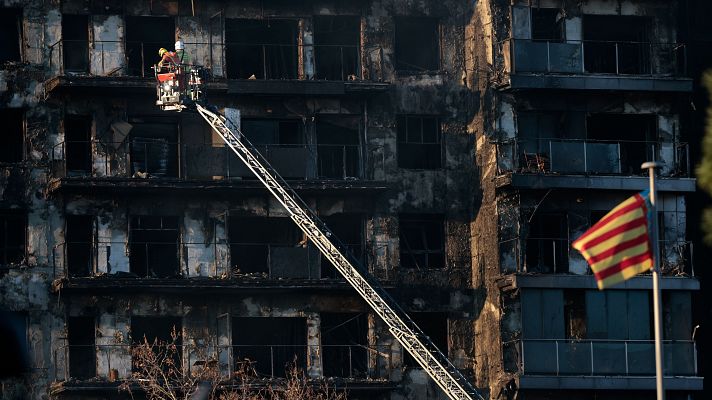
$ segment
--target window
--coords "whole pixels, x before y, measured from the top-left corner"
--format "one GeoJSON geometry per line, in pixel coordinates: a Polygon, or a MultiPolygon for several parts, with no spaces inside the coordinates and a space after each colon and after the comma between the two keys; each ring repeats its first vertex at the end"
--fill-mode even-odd
{"type": "Polygon", "coordinates": [[[355,16],[315,16],[314,21],[314,39],[315,75],[316,79],[337,80],[349,80],[353,77],[359,77],[360,18],[355,16]]]}
{"type": "Polygon", "coordinates": [[[367,357],[368,355],[366,351],[368,344],[367,335],[368,327],[367,314],[361,313],[321,313],[321,334],[323,373],[325,377],[366,378],[368,370],[367,357]]]}
{"type": "Polygon", "coordinates": [[[531,219],[529,226],[529,231],[526,242],[526,271],[531,272],[554,273],[563,273],[568,272],[568,251],[569,246],[568,237],[568,226],[566,214],[552,213],[536,213],[531,219]]]}
{"type": "Polygon", "coordinates": [[[77,379],[86,379],[95,378],[96,372],[95,331],[95,321],[94,317],[69,317],[67,323],[68,335],[67,340],[69,348],[69,361],[70,377],[77,379]]]}
{"type": "Polygon", "coordinates": [[[130,141],[131,171],[134,176],[143,176],[147,174],[151,177],[176,177],[178,173],[178,122],[170,118],[154,117],[156,118],[131,118],[130,122],[133,126],[130,132],[131,142],[130,141]]]}
{"type": "Polygon", "coordinates": [[[396,70],[401,71],[430,71],[439,69],[440,65],[439,28],[438,20],[434,18],[422,17],[397,17],[395,20],[395,46],[396,70]]]}
{"type": "Polygon", "coordinates": [[[89,28],[87,15],[70,15],[64,14],[62,17],[62,52],[65,72],[88,72],[89,66],[89,54],[88,50],[89,28]]]}
{"type": "Polygon", "coordinates": [[[316,125],[317,143],[318,174],[320,178],[337,179],[357,178],[361,176],[359,128],[360,119],[357,117],[345,116],[337,117],[320,117],[316,125]]]}
{"type": "Polygon", "coordinates": [[[239,363],[250,360],[257,373],[271,377],[285,377],[287,371],[296,361],[296,366],[302,369],[306,367],[307,347],[307,339],[306,318],[274,317],[235,317],[233,321],[233,357],[239,370],[239,363]]]}
{"type": "Polygon", "coordinates": [[[226,57],[226,67],[227,77],[233,79],[248,79],[253,76],[258,79],[297,79],[297,54],[298,24],[296,20],[275,20],[227,19],[225,23],[226,57]]]}
{"type": "Polygon", "coordinates": [[[91,172],[92,163],[91,150],[91,128],[92,122],[89,116],[70,115],[65,117],[64,123],[65,137],[65,151],[66,167],[68,172],[78,172],[82,174],[91,172]]]}
{"type": "MultiPolygon", "coordinates": [[[[164,360],[172,356],[174,366],[181,366],[182,353],[181,349],[182,339],[182,322],[180,317],[160,316],[161,317],[133,316],[131,319],[131,335],[132,345],[140,345],[146,342],[150,344],[155,344],[159,346],[165,345],[169,343],[173,343],[178,347],[175,352],[168,351],[163,353],[164,360]],[[175,342],[173,337],[175,334],[175,342]]],[[[132,362],[132,368],[134,372],[138,369],[138,365],[132,362]]],[[[161,363],[166,368],[170,367],[168,363],[161,363]]],[[[159,349],[154,347],[153,349],[155,353],[159,353],[159,349]]]]}
{"type": "Polygon", "coordinates": [[[618,158],[618,170],[622,173],[628,175],[644,174],[640,167],[642,163],[655,159],[658,145],[656,116],[652,114],[590,114],[586,121],[587,140],[597,141],[600,145],[607,142],[618,148],[619,154],[612,155],[614,159],[618,158]]]}
{"type": "Polygon", "coordinates": [[[27,323],[27,312],[7,311],[0,311],[0,343],[2,343],[3,351],[2,363],[0,363],[0,375],[3,379],[10,377],[20,377],[29,370],[29,361],[27,323]]]}
{"type": "Polygon", "coordinates": [[[25,257],[27,219],[25,212],[5,210],[7,211],[0,211],[0,266],[6,266],[19,264],[23,262],[25,257]]]}
{"type": "MultiPolygon", "coordinates": [[[[362,262],[366,261],[363,252],[363,242],[364,223],[363,216],[359,214],[334,214],[336,215],[326,216],[321,218],[326,225],[336,236],[351,252],[356,259],[362,262]]],[[[335,268],[326,258],[322,257],[321,262],[321,278],[342,278],[341,274],[335,268]]]]}
{"type": "Polygon", "coordinates": [[[564,26],[564,20],[562,12],[560,9],[550,8],[541,8],[537,7],[531,9],[532,23],[532,39],[535,41],[540,41],[561,42],[564,38],[563,32],[564,26]]]}
{"type": "Polygon", "coordinates": [[[92,260],[93,250],[94,217],[86,215],[66,215],[66,222],[65,240],[66,246],[66,266],[69,276],[80,277],[85,277],[90,275],[93,269],[92,260]]]}
{"type": "Polygon", "coordinates": [[[401,214],[399,218],[400,242],[400,262],[402,267],[407,268],[428,269],[443,268],[445,264],[444,247],[444,221],[442,216],[437,215],[415,214],[401,214]]]}
{"type": "Polygon", "coordinates": [[[600,73],[629,74],[645,74],[650,73],[650,49],[649,36],[651,19],[647,17],[611,15],[584,15],[583,21],[584,51],[585,68],[587,72],[600,73]]]}
{"type": "MultiPolygon", "coordinates": [[[[249,140],[279,173],[283,177],[289,179],[304,179],[308,176],[313,176],[314,158],[305,144],[304,129],[303,123],[296,119],[242,119],[241,124],[241,129],[249,140]]],[[[253,179],[254,175],[239,161],[230,163],[230,175],[253,179]]]]}
{"type": "MultiPolygon", "coordinates": [[[[413,321],[441,352],[447,357],[449,349],[448,342],[448,321],[447,314],[435,312],[413,312],[408,314],[413,321]]],[[[421,368],[416,360],[404,349],[404,367],[421,368]]]]}
{"type": "Polygon", "coordinates": [[[175,277],[180,274],[178,263],[179,227],[179,218],[174,216],[133,216],[130,221],[129,244],[130,242],[130,271],[141,278],[150,277],[156,277],[160,278],[175,277]]]}
{"type": "Polygon", "coordinates": [[[0,8],[0,63],[4,63],[9,61],[13,62],[17,62],[21,61],[22,21],[22,9],[16,8],[0,8]]]}
{"type": "Polygon", "coordinates": [[[436,169],[441,168],[442,162],[442,158],[441,135],[438,117],[426,116],[410,116],[402,115],[397,117],[397,152],[398,166],[402,168],[413,169],[436,169]]]}
{"type": "Polygon", "coordinates": [[[4,128],[1,136],[0,134],[0,163],[12,163],[21,162],[24,158],[24,111],[21,109],[9,109],[0,109],[0,119],[4,128]]]}
{"type": "Polygon", "coordinates": [[[165,17],[141,16],[126,17],[126,52],[128,71],[128,75],[139,76],[153,76],[152,66],[160,61],[158,50],[161,48],[171,49],[175,41],[175,22],[173,18],[165,17]]]}

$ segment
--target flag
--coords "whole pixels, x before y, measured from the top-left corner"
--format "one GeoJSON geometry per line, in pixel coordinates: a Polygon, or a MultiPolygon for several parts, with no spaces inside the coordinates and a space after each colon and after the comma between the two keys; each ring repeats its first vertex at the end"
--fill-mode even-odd
{"type": "Polygon", "coordinates": [[[653,255],[650,232],[652,214],[648,191],[644,191],[629,198],[614,208],[581,236],[573,242],[572,247],[579,251],[590,265],[600,290],[628,279],[642,272],[650,270],[653,265],[653,255]]]}

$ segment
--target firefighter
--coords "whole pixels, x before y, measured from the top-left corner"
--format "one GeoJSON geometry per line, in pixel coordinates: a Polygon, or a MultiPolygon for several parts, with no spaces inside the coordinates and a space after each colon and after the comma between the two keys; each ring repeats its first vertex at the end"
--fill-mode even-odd
{"type": "Polygon", "coordinates": [[[180,64],[180,60],[175,52],[171,52],[164,48],[160,48],[158,52],[161,59],[158,64],[159,71],[163,68],[165,63],[167,68],[172,69],[176,67],[180,64]]]}
{"type": "Polygon", "coordinates": [[[189,65],[191,64],[189,55],[185,50],[185,46],[182,40],[179,40],[175,42],[175,53],[177,57],[180,62],[180,64],[185,64],[189,65]]]}

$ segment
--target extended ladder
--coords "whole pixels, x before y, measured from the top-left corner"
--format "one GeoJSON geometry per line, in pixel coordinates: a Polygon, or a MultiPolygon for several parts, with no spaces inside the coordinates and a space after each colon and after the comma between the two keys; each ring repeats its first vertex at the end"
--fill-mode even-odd
{"type": "Polygon", "coordinates": [[[374,278],[361,268],[356,268],[359,264],[337,238],[252,145],[238,129],[232,130],[227,126],[225,117],[196,103],[197,112],[206,120],[225,142],[285,208],[292,219],[305,234],[388,326],[391,333],[416,360],[452,400],[485,400],[447,358],[417,326],[378,283],[374,278]]]}

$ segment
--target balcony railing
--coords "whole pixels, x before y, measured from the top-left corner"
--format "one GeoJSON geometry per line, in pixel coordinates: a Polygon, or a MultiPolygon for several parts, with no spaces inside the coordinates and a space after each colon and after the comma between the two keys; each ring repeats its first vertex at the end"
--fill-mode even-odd
{"type": "MultiPolygon", "coordinates": [[[[319,360],[320,364],[312,364],[307,368],[314,369],[321,367],[321,376],[355,379],[386,379],[393,368],[390,346],[373,346],[353,344],[354,345],[242,345],[202,347],[178,345],[175,353],[183,370],[188,374],[208,362],[216,363],[223,377],[232,377],[234,371],[241,371],[240,365],[247,362],[256,374],[254,378],[277,378],[285,376],[286,368],[296,360],[297,366],[306,370],[306,360],[319,360]]],[[[65,345],[54,350],[55,381],[110,379],[131,379],[132,365],[132,345],[122,344],[113,345],[65,345]]]]}
{"type": "MultiPolygon", "coordinates": [[[[362,48],[356,45],[282,44],[258,43],[238,43],[186,42],[183,61],[187,64],[203,65],[211,68],[213,76],[231,79],[311,79],[337,81],[383,81],[382,50],[377,47],[362,48]],[[309,65],[300,65],[298,60],[313,60],[309,65]]],[[[153,77],[152,67],[159,62],[158,49],[170,45],[164,42],[138,41],[60,40],[49,46],[49,68],[61,76],[67,73],[86,74],[97,76],[118,76],[153,77]]]]}
{"type": "MultiPolygon", "coordinates": [[[[585,376],[655,376],[655,363],[654,340],[609,340],[567,339],[525,339],[520,342],[521,371],[525,375],[585,376]]],[[[665,376],[697,376],[697,352],[693,341],[664,340],[663,345],[665,376]]]]}
{"type": "Polygon", "coordinates": [[[640,165],[647,160],[656,159],[665,163],[665,168],[662,172],[662,176],[689,176],[690,168],[688,143],[653,142],[649,141],[622,141],[542,138],[529,140],[519,139],[504,143],[496,143],[498,158],[498,168],[500,173],[510,171],[524,173],[565,174],[630,175],[643,175],[640,165]]]}
{"type": "Polygon", "coordinates": [[[687,62],[686,45],[678,43],[655,43],[651,42],[570,40],[564,42],[542,41],[510,38],[499,44],[505,58],[505,70],[511,73],[534,73],[581,74],[602,74],[620,76],[681,77],[687,73],[687,62]]]}
{"type": "MultiPolygon", "coordinates": [[[[237,158],[229,147],[218,145],[192,145],[172,143],[162,139],[136,138],[119,143],[103,142],[62,142],[54,146],[52,152],[52,166],[54,177],[76,176],[136,178],[169,178],[189,180],[256,179],[250,170],[237,158]]],[[[284,178],[302,180],[372,180],[379,171],[383,171],[384,153],[373,146],[367,146],[368,150],[359,145],[334,145],[330,144],[304,145],[275,145],[254,146],[284,178]]]]}
{"type": "MultiPolygon", "coordinates": [[[[567,238],[540,238],[513,239],[500,242],[500,253],[508,256],[503,257],[504,269],[521,273],[543,273],[547,274],[566,273],[591,274],[590,269],[580,254],[571,247],[572,240],[567,238]],[[511,263],[515,265],[505,265],[511,263]]],[[[660,240],[659,245],[662,275],[671,276],[695,276],[693,243],[689,241],[678,241],[660,240]]]]}

